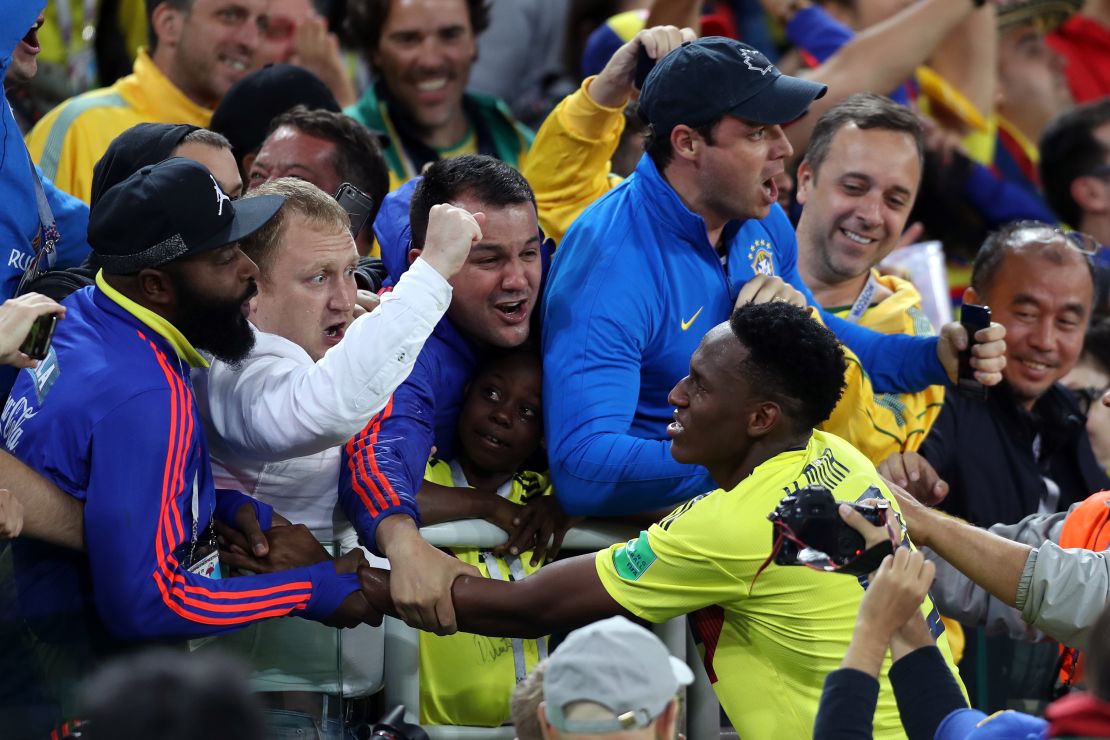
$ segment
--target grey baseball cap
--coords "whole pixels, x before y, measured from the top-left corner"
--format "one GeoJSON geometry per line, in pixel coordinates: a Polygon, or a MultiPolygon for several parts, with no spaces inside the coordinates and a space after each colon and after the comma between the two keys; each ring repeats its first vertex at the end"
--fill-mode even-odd
{"type": "Polygon", "coordinates": [[[544,674],[543,691],[547,721],[562,733],[597,734],[645,727],[663,712],[680,687],[691,684],[694,677],[688,665],[669,654],[667,648],[654,634],[623,617],[617,616],[597,622],[573,632],[552,654],[544,674]],[[604,706],[613,712],[613,719],[589,720],[568,720],[565,714],[566,707],[577,702],[589,702],[604,706]]]}

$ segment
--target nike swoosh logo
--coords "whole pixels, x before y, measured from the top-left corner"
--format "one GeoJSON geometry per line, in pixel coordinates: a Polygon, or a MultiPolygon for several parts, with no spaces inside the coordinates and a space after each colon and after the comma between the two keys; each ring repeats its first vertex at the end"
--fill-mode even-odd
{"type": "Polygon", "coordinates": [[[702,311],[704,307],[701,307],[689,320],[685,321],[681,321],[680,325],[682,331],[687,331],[690,327],[696,320],[702,311]]]}

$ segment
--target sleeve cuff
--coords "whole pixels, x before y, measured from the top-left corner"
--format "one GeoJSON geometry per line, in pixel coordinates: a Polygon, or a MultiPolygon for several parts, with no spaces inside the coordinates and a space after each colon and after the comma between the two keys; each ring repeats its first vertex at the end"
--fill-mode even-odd
{"type": "MultiPolygon", "coordinates": [[[[398,300],[403,300],[423,315],[436,313],[440,316],[445,313],[450,304],[452,296],[452,288],[448,281],[422,257],[418,257],[400,279],[394,289],[382,297],[382,302],[398,300]]],[[[429,322],[435,324],[438,320],[438,316],[435,321],[429,322]]]]}
{"type": "Polygon", "coordinates": [[[236,513],[243,504],[249,504],[253,507],[261,529],[266,532],[271,528],[273,519],[273,507],[246,494],[238,491],[227,489],[216,489],[216,507],[213,513],[213,518],[229,526],[233,526],[236,513]]]}
{"type": "Polygon", "coordinates": [[[313,593],[308,605],[303,612],[290,616],[300,616],[320,622],[330,617],[350,594],[361,588],[357,574],[337,574],[332,560],[328,560],[309,567],[308,571],[313,585],[313,593]]]}
{"type": "Polygon", "coordinates": [[[1027,614],[1026,608],[1029,603],[1029,596],[1036,567],[1039,551],[1036,547],[1030,553],[1028,557],[1019,581],[1015,596],[1015,606],[1021,613],[1026,622],[1031,622],[1035,615],[1031,609],[1027,614]]]}
{"type": "Polygon", "coordinates": [[[381,522],[389,516],[400,514],[412,518],[418,529],[422,525],[419,511],[415,505],[403,501],[401,505],[385,509],[375,516],[371,516],[368,512],[355,523],[361,544],[373,554],[384,559],[386,556],[377,545],[376,538],[376,531],[381,522]]]}
{"type": "Polygon", "coordinates": [[[601,140],[619,137],[624,127],[624,106],[616,107],[602,106],[590,97],[587,90],[597,76],[591,76],[584,81],[579,89],[566,98],[564,102],[556,109],[555,113],[567,131],[574,136],[591,140],[601,140]]]}

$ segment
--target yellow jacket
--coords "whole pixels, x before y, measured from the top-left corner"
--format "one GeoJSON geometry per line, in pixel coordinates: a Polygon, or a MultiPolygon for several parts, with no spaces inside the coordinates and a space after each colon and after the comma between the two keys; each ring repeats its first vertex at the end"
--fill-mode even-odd
{"type": "Polygon", "coordinates": [[[110,87],[91,91],[66,101],[43,117],[28,134],[27,144],[32,156],[49,178],[61,189],[87,202],[90,198],[93,168],[114,138],[130,127],[143,122],[168,123],[184,123],[207,128],[213,112],[189,100],[155,65],[144,49],[136,58],[132,74],[122,78],[110,87]]]}
{"type": "Polygon", "coordinates": [[[580,88],[561,102],[546,119],[537,133],[521,171],[532,187],[536,197],[540,225],[547,236],[559,242],[571,224],[586,208],[618,183],[622,178],[611,173],[609,161],[617,147],[625,124],[623,107],[611,108],[599,105],[588,96],[586,91],[594,76],[585,80],[580,88]]]}
{"type": "MultiPolygon", "coordinates": [[[[930,386],[921,392],[912,394],[876,394],[856,355],[844,348],[849,366],[845,391],[833,414],[820,428],[848,440],[876,465],[894,452],[917,451],[940,412],[944,397],[944,386],[930,386]]],[[[917,336],[931,336],[936,333],[921,308],[921,296],[910,282],[893,276],[882,276],[874,273],[880,285],[892,291],[893,295],[868,308],[859,321],[860,325],[887,334],[901,333],[917,336]]],[[[832,310],[842,317],[850,309],[832,310]]]]}

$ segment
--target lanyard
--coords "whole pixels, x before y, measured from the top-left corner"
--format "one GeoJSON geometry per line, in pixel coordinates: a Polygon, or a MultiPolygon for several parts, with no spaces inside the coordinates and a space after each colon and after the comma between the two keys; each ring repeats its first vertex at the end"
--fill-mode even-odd
{"type": "Polygon", "coordinates": [[[38,246],[34,247],[36,252],[24,272],[15,295],[21,295],[27,286],[43,274],[53,269],[56,259],[56,246],[60,237],[52,210],[50,206],[40,177],[28,152],[35,189],[36,205],[39,223],[39,231],[37,237],[38,246]]]}
{"type": "Polygon", "coordinates": [[[195,560],[195,553],[198,543],[199,494],[199,471],[194,477],[191,504],[192,523],[191,528],[191,543],[189,555],[189,567],[192,567],[195,560]]]}
{"type": "Polygon", "coordinates": [[[863,289],[855,301],[852,305],[848,314],[845,318],[852,323],[858,323],[870,305],[878,286],[874,273],[870,272],[866,283],[863,289]]]}

